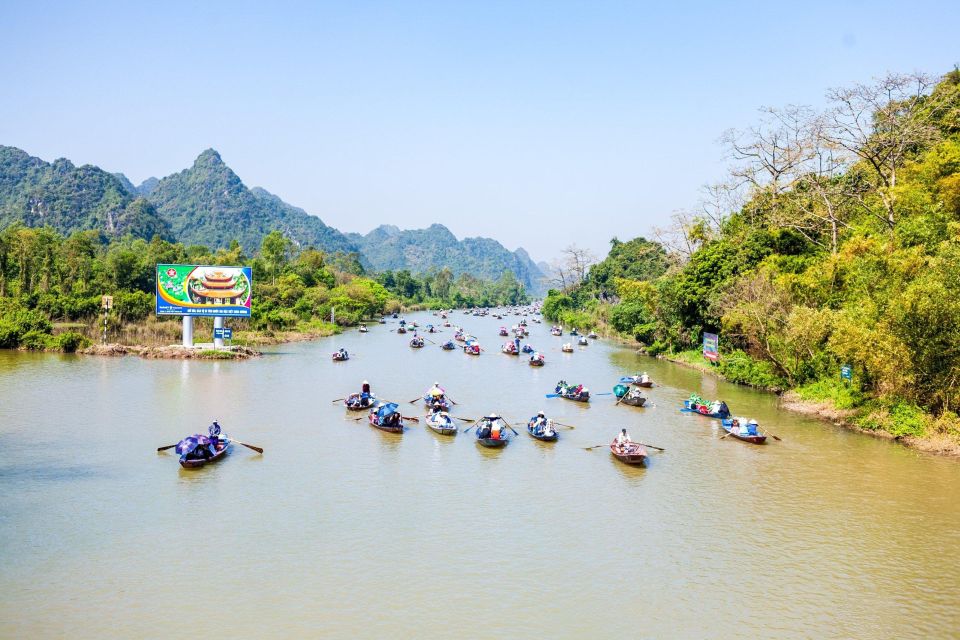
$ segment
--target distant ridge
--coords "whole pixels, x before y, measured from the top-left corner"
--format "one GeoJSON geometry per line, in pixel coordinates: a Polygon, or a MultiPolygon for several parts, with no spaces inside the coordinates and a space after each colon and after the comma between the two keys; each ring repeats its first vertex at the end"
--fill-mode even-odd
{"type": "Polygon", "coordinates": [[[156,235],[173,240],[216,248],[226,247],[236,239],[249,254],[257,251],[265,235],[275,229],[285,233],[298,247],[312,247],[329,252],[358,252],[365,267],[374,271],[406,269],[417,274],[448,268],[456,275],[466,273],[493,281],[509,270],[533,294],[543,293],[544,273],[523,248],[511,252],[494,239],[475,237],[459,240],[446,226],[436,223],[425,229],[403,230],[394,225],[384,224],[365,234],[345,234],[260,187],[248,188],[213,148],[203,151],[189,168],[161,179],[151,177],[136,186],[122,173],[110,173],[89,164],[78,168],[64,158],[50,164],[17,148],[0,146],[0,228],[19,222],[31,226],[50,225],[64,234],[93,228],[113,237],[128,234],[148,239],[156,235]]]}
{"type": "Polygon", "coordinates": [[[433,224],[425,229],[401,230],[391,225],[381,225],[365,235],[353,233],[346,236],[359,246],[364,259],[377,271],[407,269],[414,273],[422,273],[447,267],[456,275],[467,273],[485,279],[498,279],[506,271],[511,271],[528,290],[536,294],[542,293],[544,275],[522,247],[513,253],[493,239],[476,237],[459,240],[445,225],[433,224]]]}

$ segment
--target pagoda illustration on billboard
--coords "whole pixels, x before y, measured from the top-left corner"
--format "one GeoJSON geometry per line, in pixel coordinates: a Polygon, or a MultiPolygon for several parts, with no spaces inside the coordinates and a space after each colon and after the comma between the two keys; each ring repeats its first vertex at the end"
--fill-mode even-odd
{"type": "Polygon", "coordinates": [[[246,294],[246,288],[238,281],[242,276],[236,272],[228,273],[222,270],[206,270],[200,273],[195,272],[190,279],[188,288],[191,301],[198,304],[215,304],[220,305],[225,304],[234,305],[241,304],[246,294]]]}

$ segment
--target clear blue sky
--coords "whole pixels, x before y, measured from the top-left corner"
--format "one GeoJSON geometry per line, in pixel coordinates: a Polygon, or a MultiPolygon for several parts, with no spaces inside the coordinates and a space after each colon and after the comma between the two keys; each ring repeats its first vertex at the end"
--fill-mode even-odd
{"type": "Polygon", "coordinates": [[[202,149],[214,146],[248,186],[261,186],[343,230],[365,232],[383,222],[414,228],[441,221],[459,236],[490,235],[511,248],[524,245],[537,260],[548,259],[572,241],[604,254],[610,237],[631,238],[665,222],[673,210],[694,206],[701,185],[722,178],[725,163],[716,141],[726,128],[750,125],[760,105],[819,104],[827,87],[868,80],[889,70],[943,73],[960,61],[958,2],[710,2],[645,6],[639,2],[391,2],[289,3],[247,2],[61,3],[4,1],[0,5],[0,144],[16,145],[49,161],[60,156],[126,173],[134,182],[184,169],[202,149]]]}

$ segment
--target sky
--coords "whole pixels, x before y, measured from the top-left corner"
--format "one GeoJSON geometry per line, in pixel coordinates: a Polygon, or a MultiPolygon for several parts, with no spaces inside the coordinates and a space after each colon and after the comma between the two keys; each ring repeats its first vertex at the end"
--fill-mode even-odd
{"type": "Polygon", "coordinates": [[[724,131],[756,123],[760,106],[821,105],[827,88],[868,81],[889,71],[944,73],[960,61],[955,28],[960,24],[960,2],[695,2],[681,3],[524,1],[384,2],[164,2],[160,3],[1,1],[0,10],[0,141],[50,161],[60,157],[125,173],[134,183],[186,169],[203,149],[214,147],[248,186],[261,186],[341,230],[365,232],[383,223],[415,229],[442,222],[458,236],[491,236],[512,250],[523,245],[535,260],[550,260],[572,242],[604,256],[612,237],[648,236],[677,210],[695,208],[703,185],[723,179],[728,161],[718,141],[724,131]]]}

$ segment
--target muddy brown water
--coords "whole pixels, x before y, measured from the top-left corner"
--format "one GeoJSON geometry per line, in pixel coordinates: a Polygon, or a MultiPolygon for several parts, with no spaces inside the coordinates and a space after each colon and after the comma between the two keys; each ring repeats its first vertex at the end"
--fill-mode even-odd
{"type": "MultiPolygon", "coordinates": [[[[777,409],[777,397],[721,382],[697,371],[653,360],[601,340],[563,355],[547,324],[533,324],[529,342],[547,354],[547,365],[539,369],[499,352],[498,327],[518,322],[453,314],[451,320],[477,335],[487,350],[480,358],[438,348],[453,331],[427,336],[439,344],[412,351],[393,323],[310,343],[279,345],[257,360],[241,362],[169,361],[0,352],[0,637],[130,638],[201,634],[209,637],[480,638],[499,637],[808,638],[943,638],[960,634],[960,465],[777,409]],[[458,403],[454,413],[471,418],[494,410],[513,420],[521,434],[502,450],[481,449],[469,433],[446,438],[413,423],[402,436],[377,432],[330,401],[358,388],[366,378],[381,397],[400,402],[408,415],[423,415],[419,405],[406,404],[438,380],[458,403]],[[238,445],[218,464],[192,471],[179,469],[176,455],[155,450],[204,428],[215,418],[235,437],[266,448],[263,457],[238,445]],[[784,440],[759,447],[725,438],[714,421],[677,411],[691,390],[726,400],[736,414],[753,417],[784,440]],[[586,384],[594,394],[610,391],[620,375],[647,370],[657,383],[645,408],[614,406],[613,396],[596,396],[588,406],[546,397],[559,378],[586,384]],[[624,466],[602,448],[585,452],[584,447],[609,442],[622,425],[637,439],[667,449],[651,455],[647,469],[624,466]],[[539,409],[577,429],[564,431],[555,445],[531,440],[521,426],[539,409]],[[342,345],[354,355],[347,363],[332,363],[328,354],[342,345]]],[[[427,313],[409,319],[438,322],[427,313]]]]}

